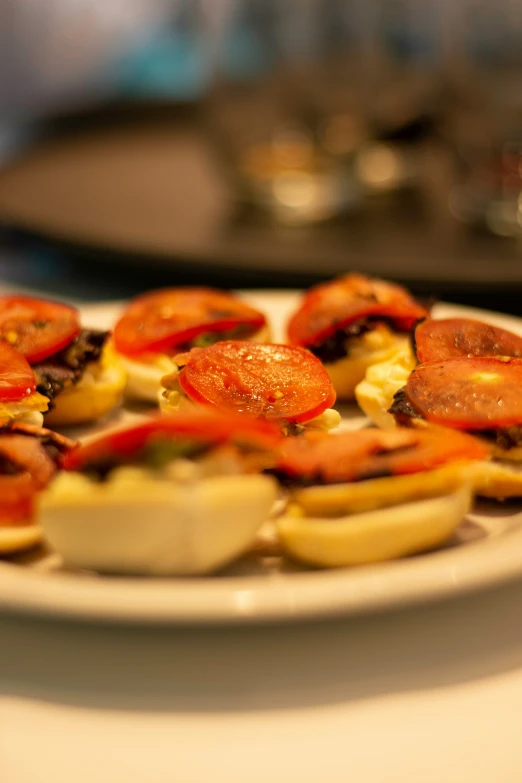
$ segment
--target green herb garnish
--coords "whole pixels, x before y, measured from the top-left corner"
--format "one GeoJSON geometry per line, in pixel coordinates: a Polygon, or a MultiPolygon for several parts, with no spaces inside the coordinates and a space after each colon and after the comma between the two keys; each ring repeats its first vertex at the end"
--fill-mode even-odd
{"type": "Polygon", "coordinates": [[[159,469],[163,468],[171,462],[177,459],[186,459],[198,456],[209,450],[210,445],[201,441],[159,438],[155,438],[145,445],[136,461],[141,464],[144,464],[151,468],[159,469]]]}
{"type": "Polygon", "coordinates": [[[218,342],[246,338],[251,332],[251,327],[241,324],[229,330],[220,332],[213,332],[211,331],[203,333],[193,339],[190,344],[193,347],[203,348],[211,346],[218,342]]]}
{"type": "Polygon", "coordinates": [[[114,469],[125,466],[144,466],[152,469],[161,470],[173,461],[184,458],[188,459],[202,455],[212,447],[210,443],[186,439],[171,439],[164,437],[158,437],[150,440],[139,452],[128,455],[107,454],[84,465],[81,471],[94,481],[106,481],[114,469]]]}

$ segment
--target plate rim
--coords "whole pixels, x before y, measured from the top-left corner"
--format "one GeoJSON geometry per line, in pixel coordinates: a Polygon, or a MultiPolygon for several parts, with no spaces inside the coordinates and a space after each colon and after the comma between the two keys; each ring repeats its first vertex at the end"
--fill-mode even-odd
{"type": "Polygon", "coordinates": [[[21,614],[116,624],[208,626],[214,625],[261,624],[338,617],[351,617],[395,610],[457,597],[513,581],[522,575],[522,526],[495,537],[468,543],[464,548],[453,548],[406,559],[348,569],[324,570],[278,575],[224,577],[211,581],[207,578],[168,578],[96,577],[58,573],[52,574],[10,563],[2,563],[0,569],[0,609],[21,614]]]}

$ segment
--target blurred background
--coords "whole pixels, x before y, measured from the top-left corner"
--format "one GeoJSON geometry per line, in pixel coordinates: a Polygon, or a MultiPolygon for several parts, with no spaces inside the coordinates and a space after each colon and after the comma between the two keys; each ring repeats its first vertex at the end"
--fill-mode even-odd
{"type": "Polygon", "coordinates": [[[3,281],[84,299],[125,297],[147,287],[185,283],[213,284],[225,287],[298,287],[353,270],[402,281],[418,293],[522,315],[522,2],[516,0],[174,0],[0,0],[0,276],[3,281]]]}

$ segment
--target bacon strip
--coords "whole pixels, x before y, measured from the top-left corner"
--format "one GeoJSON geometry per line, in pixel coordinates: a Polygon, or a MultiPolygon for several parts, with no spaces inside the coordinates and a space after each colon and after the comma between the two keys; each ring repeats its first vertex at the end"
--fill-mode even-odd
{"type": "Polygon", "coordinates": [[[48,429],[20,423],[15,423],[10,426],[0,428],[0,526],[19,524],[30,519],[35,494],[47,485],[56,471],[62,456],[76,446],[75,442],[48,429]]]}
{"type": "Polygon", "coordinates": [[[63,435],[46,428],[21,422],[13,422],[12,424],[0,427],[0,437],[5,434],[19,433],[18,434],[33,436],[39,439],[44,445],[49,444],[53,444],[60,453],[64,454],[78,446],[78,442],[71,439],[63,435]]]}

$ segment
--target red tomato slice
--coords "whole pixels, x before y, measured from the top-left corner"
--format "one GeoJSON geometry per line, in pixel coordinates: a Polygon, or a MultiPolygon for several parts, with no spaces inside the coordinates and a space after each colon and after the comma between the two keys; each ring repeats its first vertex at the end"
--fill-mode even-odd
{"type": "Polygon", "coordinates": [[[103,437],[89,442],[78,449],[67,454],[64,461],[64,468],[71,471],[80,470],[86,465],[111,456],[131,457],[142,449],[145,444],[156,438],[189,439],[217,445],[231,441],[244,442],[263,449],[271,449],[279,443],[281,435],[277,427],[269,422],[226,412],[196,411],[155,417],[133,427],[115,431],[103,437]]]}
{"type": "Polygon", "coordinates": [[[70,344],[80,331],[79,315],[76,309],[60,303],[21,296],[0,296],[0,339],[5,340],[23,354],[30,364],[34,364],[58,352],[70,344]]]}
{"type": "Polygon", "coordinates": [[[417,321],[428,316],[428,311],[414,300],[407,290],[400,286],[377,279],[371,279],[358,274],[353,274],[313,288],[306,294],[301,306],[288,322],[288,335],[290,343],[294,345],[306,346],[322,342],[337,331],[360,319],[371,317],[391,320],[398,331],[409,331],[417,321]]]}
{"type": "MultiPolygon", "coordinates": [[[[5,527],[20,526],[32,524],[34,500],[35,495],[33,493],[12,503],[2,502],[0,506],[0,528],[5,527]]],[[[0,492],[3,490],[2,481],[5,477],[0,477],[0,492]]]]}
{"type": "Polygon", "coordinates": [[[489,449],[475,438],[466,434],[441,428],[420,430],[398,429],[387,431],[369,429],[332,435],[315,433],[298,438],[288,439],[281,444],[278,468],[290,476],[314,479],[326,483],[357,481],[392,475],[404,475],[433,469],[449,462],[458,461],[481,460],[488,456],[489,449]]]}
{"type": "Polygon", "coordinates": [[[179,382],[184,392],[196,402],[268,419],[306,422],[321,414],[335,402],[335,392],[327,373],[320,361],[305,349],[281,345],[252,343],[244,341],[227,341],[202,349],[194,349],[180,357],[176,357],[176,361],[185,364],[179,375],[179,382]]]}
{"type": "Polygon", "coordinates": [[[417,325],[414,333],[416,354],[419,362],[441,361],[448,358],[509,356],[522,358],[522,337],[501,328],[475,320],[463,318],[451,318],[453,319],[426,320],[417,325]]]}
{"type": "Polygon", "coordinates": [[[407,398],[414,408],[428,421],[457,428],[472,430],[491,430],[522,424],[522,359],[512,358],[457,358],[419,365],[411,374],[405,388],[407,398]]]}
{"type": "Polygon", "coordinates": [[[202,334],[209,332],[223,332],[243,325],[252,334],[259,330],[266,322],[265,316],[229,293],[207,288],[171,288],[148,293],[133,300],[117,323],[114,330],[114,341],[116,349],[123,354],[130,356],[146,353],[158,353],[172,350],[177,346],[182,346],[202,334]]]}
{"type": "Polygon", "coordinates": [[[38,489],[36,484],[29,472],[25,471],[14,475],[0,475],[0,490],[2,499],[0,505],[2,507],[13,507],[23,503],[34,496],[38,489]]]}
{"type": "Polygon", "coordinates": [[[10,402],[19,401],[31,394],[36,390],[36,380],[33,371],[24,356],[8,344],[0,341],[0,402],[10,402]]]}

